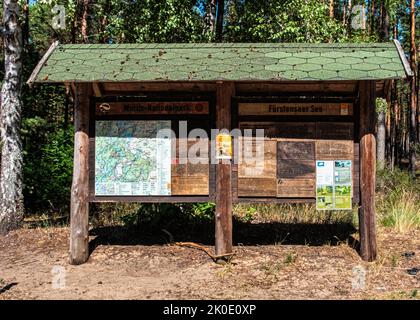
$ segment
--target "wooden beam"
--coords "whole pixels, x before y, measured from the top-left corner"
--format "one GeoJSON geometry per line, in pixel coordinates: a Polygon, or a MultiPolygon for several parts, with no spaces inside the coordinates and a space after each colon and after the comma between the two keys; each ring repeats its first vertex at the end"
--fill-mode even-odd
{"type": "Polygon", "coordinates": [[[56,41],[54,42],[53,42],[47,51],[38,63],[27,82],[27,84],[31,87],[33,84],[41,69],[44,65],[50,56],[56,48],[60,42],[56,41]]]}
{"type": "Polygon", "coordinates": [[[290,82],[286,81],[270,82],[253,82],[236,82],[236,91],[237,95],[262,92],[270,94],[287,93],[294,93],[298,94],[312,93],[333,94],[337,96],[344,94],[356,94],[356,81],[311,81],[307,82],[299,81],[290,82]]]}
{"type": "Polygon", "coordinates": [[[398,40],[394,39],[394,43],[397,49],[399,56],[404,67],[405,72],[407,77],[412,77],[414,74],[413,70],[411,70],[410,63],[409,63],[402,47],[401,46],[400,42],[398,40]]]}
{"type": "Polygon", "coordinates": [[[95,97],[102,97],[102,91],[100,83],[94,82],[93,81],[92,86],[93,92],[95,97]]]}
{"type": "Polygon", "coordinates": [[[216,84],[208,82],[161,82],[157,81],[157,82],[103,82],[102,85],[103,91],[103,95],[117,95],[122,93],[127,94],[139,95],[145,92],[150,92],[165,91],[174,92],[178,91],[189,92],[214,92],[216,89],[216,84]]]}
{"type": "MultiPolygon", "coordinates": [[[[232,254],[232,181],[231,160],[219,160],[216,170],[216,202],[215,225],[215,252],[217,256],[232,254]]],[[[216,99],[216,125],[219,130],[224,129],[231,130],[231,100],[235,93],[235,87],[233,82],[217,82],[216,99]]]]}
{"type": "Polygon", "coordinates": [[[359,209],[360,254],[363,260],[370,261],[374,261],[377,255],[376,232],[375,194],[376,174],[375,176],[376,166],[376,143],[374,131],[375,131],[375,102],[376,98],[375,81],[361,81],[359,86],[360,90],[360,127],[359,131],[360,147],[360,193],[361,205],[359,209]]]}
{"type": "Polygon", "coordinates": [[[74,110],[74,124],[75,128],[74,149],[73,179],[71,191],[70,222],[70,263],[75,265],[85,263],[88,259],[89,254],[88,245],[88,225],[89,203],[89,169],[88,165],[89,153],[89,108],[90,84],[76,84],[76,96],[74,110]]]}

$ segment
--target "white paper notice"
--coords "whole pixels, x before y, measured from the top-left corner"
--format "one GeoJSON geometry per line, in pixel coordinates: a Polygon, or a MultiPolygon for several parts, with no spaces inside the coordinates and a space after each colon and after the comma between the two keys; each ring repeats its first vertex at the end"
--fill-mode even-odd
{"type": "Polygon", "coordinates": [[[316,161],[316,181],[317,185],[333,185],[334,183],[334,161],[316,161]]]}

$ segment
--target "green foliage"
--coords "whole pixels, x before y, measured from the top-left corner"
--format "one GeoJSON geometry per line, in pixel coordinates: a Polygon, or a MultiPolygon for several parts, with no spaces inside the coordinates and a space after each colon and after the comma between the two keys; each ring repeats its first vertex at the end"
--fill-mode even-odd
{"type": "Polygon", "coordinates": [[[214,218],[215,208],[215,204],[211,202],[207,202],[205,203],[194,203],[188,206],[186,204],[185,209],[189,210],[190,213],[193,217],[209,221],[212,221],[214,218]]]}
{"type": "MultiPolygon", "coordinates": [[[[62,129],[71,124],[71,104],[66,99],[64,86],[43,85],[30,89],[24,84],[23,95],[22,131],[24,147],[24,161],[25,205],[29,213],[50,209],[67,212],[71,179],[72,139],[71,129],[62,129]]],[[[328,12],[328,2],[323,0],[275,0],[271,1],[225,0],[226,6],[223,40],[235,42],[309,42],[378,41],[378,23],[370,31],[364,30],[359,31],[351,30],[348,21],[351,17],[344,17],[347,22],[343,24],[342,9],[344,1],[335,1],[335,18],[330,18],[328,12]]],[[[203,42],[214,40],[214,34],[210,30],[206,12],[210,0],[141,0],[131,1],[109,0],[98,0],[93,2],[89,22],[89,42],[119,43],[128,42],[203,42]]],[[[63,43],[82,42],[81,23],[82,1],[66,0],[37,0],[30,3],[29,43],[23,50],[23,80],[26,81],[36,64],[53,41],[58,40],[63,43]],[[64,4],[66,11],[66,28],[62,30],[52,29],[52,7],[56,4],[64,4]]],[[[214,216],[214,203],[203,204],[145,205],[124,213],[118,213],[124,223],[136,224],[146,220],[157,224],[161,218],[171,216],[175,219],[203,219],[210,222],[214,216]]],[[[316,212],[313,206],[307,205],[296,206],[288,205],[280,206],[268,205],[241,207],[237,216],[242,222],[251,222],[257,215],[269,219],[275,217],[292,222],[303,221],[310,223],[333,222],[342,219],[341,213],[316,212]]],[[[409,17],[407,13],[407,2],[398,0],[383,0],[390,15],[391,28],[395,18],[399,18],[398,36],[407,52],[408,44],[409,17]]],[[[399,180],[390,192],[391,200],[381,202],[389,209],[391,202],[395,204],[400,194],[396,189],[410,188],[411,181],[405,175],[393,172],[393,177],[386,176],[378,178],[380,188],[387,188],[399,180]]],[[[352,1],[353,6],[363,1],[352,1]]],[[[0,79],[5,75],[0,68],[0,79]]],[[[347,213],[343,213],[346,220],[350,217],[347,213]]],[[[0,64],[4,57],[0,54],[0,64]]]]}
{"type": "Polygon", "coordinates": [[[268,1],[256,1],[246,0],[236,2],[233,10],[236,14],[235,19],[227,23],[227,40],[237,42],[308,42],[312,43],[332,41],[337,42],[341,42],[347,39],[345,28],[336,20],[329,17],[328,12],[328,8],[325,1],[315,0],[294,0],[284,1],[280,0],[268,1]]]}
{"type": "Polygon", "coordinates": [[[24,192],[26,207],[30,213],[37,212],[43,210],[51,210],[58,211],[67,209],[69,204],[72,171],[73,141],[73,132],[72,128],[66,129],[60,129],[52,133],[45,132],[46,122],[43,118],[36,118],[24,119],[22,132],[27,141],[27,148],[24,152],[24,192]],[[34,149],[35,154],[30,151],[34,149]],[[38,149],[33,147],[38,145],[38,149]]]}
{"type": "Polygon", "coordinates": [[[239,206],[239,205],[235,207],[235,217],[240,221],[246,223],[252,222],[257,214],[257,209],[255,206],[249,205],[247,206],[243,205],[239,206]]]}
{"type": "Polygon", "coordinates": [[[297,258],[297,254],[292,253],[288,253],[285,258],[284,262],[287,266],[288,265],[295,263],[297,258]]]}
{"type": "Polygon", "coordinates": [[[388,105],[386,99],[382,98],[376,98],[376,113],[378,114],[382,112],[386,113],[388,109],[388,105]]]}
{"type": "Polygon", "coordinates": [[[134,226],[147,225],[153,228],[167,228],[173,225],[179,225],[185,223],[185,224],[194,221],[204,223],[213,221],[214,217],[214,210],[215,206],[214,203],[207,202],[205,203],[196,203],[174,204],[169,203],[145,204],[141,204],[139,208],[135,211],[132,211],[120,217],[120,221],[126,226],[134,226]]]}
{"type": "Polygon", "coordinates": [[[181,42],[196,42],[205,40],[203,30],[205,29],[204,22],[196,5],[196,1],[188,0],[164,0],[150,1],[146,0],[130,1],[131,2],[112,0],[110,1],[102,0],[97,2],[95,9],[95,16],[93,14],[91,42],[133,43],[156,42],[160,43],[181,42]],[[104,27],[102,22],[105,17],[108,22],[104,27]]]}

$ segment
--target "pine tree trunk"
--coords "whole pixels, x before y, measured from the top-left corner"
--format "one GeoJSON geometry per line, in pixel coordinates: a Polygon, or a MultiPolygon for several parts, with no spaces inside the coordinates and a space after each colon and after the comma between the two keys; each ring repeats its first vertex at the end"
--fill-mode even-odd
{"type": "Polygon", "coordinates": [[[383,41],[389,41],[389,37],[390,19],[389,14],[387,9],[385,5],[383,3],[383,14],[382,31],[382,35],[383,41]]]}
{"type": "Polygon", "coordinates": [[[4,80],[1,92],[1,155],[0,184],[0,234],[5,234],[9,231],[18,228],[23,218],[24,207],[23,206],[22,183],[22,143],[20,135],[21,109],[22,110],[21,94],[22,60],[21,62],[22,44],[22,33],[19,18],[19,9],[17,0],[3,0],[3,25],[5,33],[4,39],[5,65],[5,73],[4,80]]]}
{"type": "Polygon", "coordinates": [[[222,42],[223,34],[223,27],[224,9],[224,0],[218,0],[217,13],[216,33],[216,41],[218,42],[222,42]]]}
{"type": "Polygon", "coordinates": [[[415,175],[416,167],[416,158],[417,136],[417,105],[416,100],[417,96],[416,89],[416,75],[417,71],[416,58],[415,28],[415,0],[411,0],[410,5],[410,54],[411,68],[414,74],[415,75],[411,78],[410,87],[411,87],[410,94],[410,116],[409,129],[410,127],[409,136],[409,151],[410,171],[413,176],[415,175]]]}
{"type": "MultiPolygon", "coordinates": [[[[418,136],[417,141],[420,142],[420,64],[417,60],[417,72],[416,76],[417,82],[416,89],[417,95],[416,99],[417,103],[417,124],[418,136]]],[[[420,55],[420,41],[418,41],[417,59],[419,59],[420,55]]]]}
{"type": "Polygon", "coordinates": [[[334,18],[334,0],[329,0],[329,16],[332,18],[334,18]]]}
{"type": "Polygon", "coordinates": [[[24,46],[28,45],[29,41],[29,0],[25,0],[25,2],[23,5],[23,12],[24,22],[22,30],[23,46],[24,46]]]}
{"type": "Polygon", "coordinates": [[[393,103],[393,107],[391,112],[390,121],[390,127],[391,125],[390,132],[390,165],[391,169],[394,169],[396,162],[396,153],[397,147],[396,149],[397,133],[397,126],[398,108],[397,89],[397,85],[395,79],[392,84],[392,96],[391,100],[393,103]]]}
{"type": "Polygon", "coordinates": [[[342,22],[342,23],[345,28],[346,24],[346,17],[347,13],[346,10],[347,6],[346,4],[346,0],[343,0],[342,9],[343,9],[342,22]]]}
{"type": "Polygon", "coordinates": [[[398,39],[398,20],[396,17],[393,29],[393,37],[394,39],[398,39]]]}
{"type": "Polygon", "coordinates": [[[84,44],[85,43],[89,43],[90,39],[89,38],[89,14],[90,0],[83,0],[83,9],[81,25],[81,32],[84,44]]]}
{"type": "MultiPolygon", "coordinates": [[[[100,19],[101,32],[102,34],[101,39],[101,43],[108,43],[109,39],[106,35],[106,31],[108,24],[108,15],[106,14],[100,19]]],[[[110,12],[111,8],[110,0],[106,0],[104,7],[105,8],[104,12],[107,13],[110,12]]]]}
{"type": "Polygon", "coordinates": [[[373,35],[375,32],[375,1],[373,0],[371,0],[370,17],[370,35],[373,35]]]}

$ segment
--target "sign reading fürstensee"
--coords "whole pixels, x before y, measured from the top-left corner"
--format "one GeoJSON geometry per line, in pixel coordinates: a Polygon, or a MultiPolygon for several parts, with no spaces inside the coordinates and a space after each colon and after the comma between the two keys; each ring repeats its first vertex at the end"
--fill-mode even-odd
{"type": "Polygon", "coordinates": [[[156,101],[142,101],[140,102],[104,102],[96,104],[96,114],[101,115],[105,114],[109,115],[126,114],[202,114],[209,114],[209,105],[208,101],[162,101],[164,102],[156,101]]]}
{"type": "Polygon", "coordinates": [[[353,115],[353,103],[311,103],[301,102],[299,103],[239,103],[238,106],[239,115],[353,115]]]}

